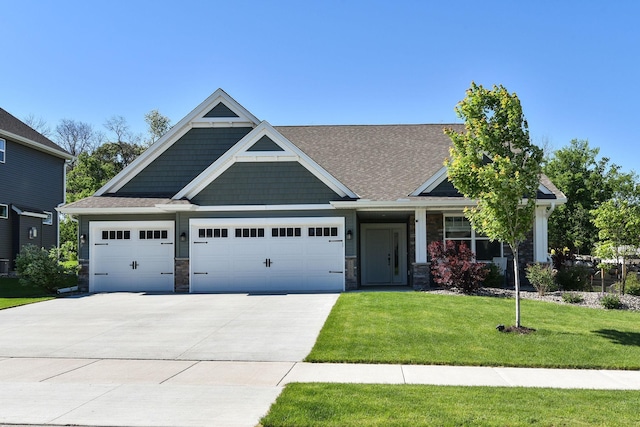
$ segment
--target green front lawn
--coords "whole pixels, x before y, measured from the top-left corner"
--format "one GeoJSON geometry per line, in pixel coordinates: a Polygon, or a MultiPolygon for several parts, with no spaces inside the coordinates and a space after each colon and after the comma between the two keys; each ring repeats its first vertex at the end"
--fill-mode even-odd
{"type": "Polygon", "coordinates": [[[449,387],[406,385],[314,384],[288,384],[267,415],[260,421],[263,427],[346,426],[494,426],[640,426],[640,414],[637,409],[640,404],[640,391],[569,390],[536,388],[468,387],[449,387]]]}
{"type": "Polygon", "coordinates": [[[54,298],[55,297],[45,290],[39,287],[29,286],[24,286],[19,283],[19,279],[13,278],[4,278],[0,278],[0,309],[8,308],[46,300],[54,298]]]}
{"type": "Polygon", "coordinates": [[[515,317],[515,300],[503,298],[436,295],[427,293],[365,292],[342,294],[331,312],[307,361],[319,362],[470,365],[572,368],[640,369],[640,312],[594,309],[528,300],[521,300],[522,325],[538,330],[530,335],[497,332],[495,328],[498,324],[512,325],[515,317]]]}

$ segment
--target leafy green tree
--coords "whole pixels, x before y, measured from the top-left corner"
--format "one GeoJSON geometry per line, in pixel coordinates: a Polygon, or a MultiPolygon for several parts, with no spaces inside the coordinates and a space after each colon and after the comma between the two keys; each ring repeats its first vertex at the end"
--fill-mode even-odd
{"type": "Polygon", "coordinates": [[[592,211],[602,203],[610,198],[613,193],[613,187],[619,174],[619,167],[614,164],[610,164],[608,158],[602,158],[598,159],[599,149],[590,147],[588,141],[573,139],[568,146],[555,151],[545,163],[543,171],[559,189],[566,195],[568,200],[566,204],[558,206],[549,219],[549,246],[559,251],[568,248],[574,253],[587,254],[591,253],[597,240],[598,230],[594,224],[592,211]]]}
{"type": "Polygon", "coordinates": [[[501,85],[489,90],[473,83],[466,93],[466,98],[457,104],[456,113],[465,123],[466,133],[458,133],[451,129],[444,130],[453,142],[449,158],[445,162],[450,182],[465,196],[476,201],[475,207],[465,209],[465,214],[475,228],[493,240],[505,242],[511,247],[514,258],[516,301],[516,326],[520,328],[520,308],[519,247],[533,226],[536,198],[542,168],[543,150],[531,143],[527,122],[524,117],[519,99],[515,93],[511,94],[501,85]]]}
{"type": "Polygon", "coordinates": [[[147,124],[147,130],[149,137],[146,144],[150,145],[152,144],[165,134],[171,127],[171,122],[169,118],[163,115],[156,109],[149,111],[145,116],[145,121],[147,124]]]}
{"type": "Polygon", "coordinates": [[[635,173],[627,173],[619,176],[615,181],[615,190],[612,198],[602,203],[592,211],[593,217],[593,223],[598,230],[599,241],[596,247],[596,253],[603,258],[615,258],[622,266],[621,294],[625,292],[626,275],[624,270],[628,257],[636,255],[637,248],[640,247],[640,188],[635,173]]]}

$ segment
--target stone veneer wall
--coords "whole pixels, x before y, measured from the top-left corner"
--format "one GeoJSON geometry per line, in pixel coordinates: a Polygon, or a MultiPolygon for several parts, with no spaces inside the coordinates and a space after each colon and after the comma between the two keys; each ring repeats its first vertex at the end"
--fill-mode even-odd
{"type": "Polygon", "coordinates": [[[189,293],[189,258],[175,258],[175,274],[174,291],[177,293],[189,293]]]}
{"type": "Polygon", "coordinates": [[[79,259],[78,262],[80,268],[78,274],[78,291],[85,293],[89,292],[89,259],[79,259]]]}
{"type": "Polygon", "coordinates": [[[352,290],[357,289],[358,285],[357,268],[357,256],[345,256],[345,290],[352,290]]]}

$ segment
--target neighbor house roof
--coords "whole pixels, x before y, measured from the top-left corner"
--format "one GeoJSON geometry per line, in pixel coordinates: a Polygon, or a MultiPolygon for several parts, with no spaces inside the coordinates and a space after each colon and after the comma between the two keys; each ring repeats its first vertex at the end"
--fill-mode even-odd
{"type": "Polygon", "coordinates": [[[14,141],[65,159],[73,159],[72,155],[55,143],[0,107],[0,136],[14,140],[14,141]]]}

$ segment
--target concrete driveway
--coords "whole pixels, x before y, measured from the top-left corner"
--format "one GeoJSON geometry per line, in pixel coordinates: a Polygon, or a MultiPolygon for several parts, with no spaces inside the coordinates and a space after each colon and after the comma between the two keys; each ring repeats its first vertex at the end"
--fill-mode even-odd
{"type": "Polygon", "coordinates": [[[68,358],[243,361],[301,361],[309,352],[339,294],[296,294],[274,295],[221,294],[170,294],[114,293],[66,298],[0,311],[0,357],[45,357],[68,358]]]}
{"type": "Polygon", "coordinates": [[[0,424],[33,425],[142,426],[255,426],[282,390],[284,378],[310,351],[339,294],[248,295],[244,294],[165,295],[113,293],[59,299],[0,311],[0,402],[0,424]]]}

